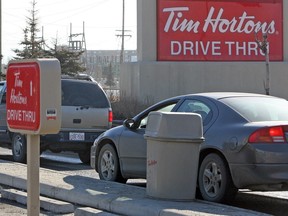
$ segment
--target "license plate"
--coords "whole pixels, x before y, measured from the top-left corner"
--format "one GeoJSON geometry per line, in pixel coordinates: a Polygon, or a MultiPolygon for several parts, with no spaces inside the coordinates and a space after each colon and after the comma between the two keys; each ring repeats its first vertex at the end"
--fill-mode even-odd
{"type": "Polygon", "coordinates": [[[85,133],[80,133],[70,132],[69,135],[69,140],[80,141],[84,141],[85,139],[85,133]]]}

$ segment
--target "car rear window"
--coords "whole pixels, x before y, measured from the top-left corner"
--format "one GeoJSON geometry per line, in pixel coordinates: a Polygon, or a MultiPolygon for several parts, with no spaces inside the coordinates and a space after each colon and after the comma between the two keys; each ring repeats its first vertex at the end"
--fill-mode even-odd
{"type": "Polygon", "coordinates": [[[84,81],[64,80],[62,80],[62,105],[65,106],[86,106],[98,108],[106,108],[110,107],[110,104],[104,92],[101,87],[99,87],[97,83],[93,82],[84,81]]]}
{"type": "Polygon", "coordinates": [[[251,122],[264,121],[288,121],[288,101],[284,99],[275,98],[261,97],[237,97],[233,98],[229,98],[221,99],[223,102],[235,110],[239,113],[249,121],[251,122]]]}

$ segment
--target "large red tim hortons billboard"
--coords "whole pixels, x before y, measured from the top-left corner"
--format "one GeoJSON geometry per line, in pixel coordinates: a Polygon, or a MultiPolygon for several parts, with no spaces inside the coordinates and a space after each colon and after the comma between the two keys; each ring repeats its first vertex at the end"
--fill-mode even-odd
{"type": "Polygon", "coordinates": [[[211,1],[205,0],[158,0],[157,5],[157,57],[158,61],[261,61],[265,59],[265,55],[259,47],[259,42],[263,42],[263,35],[267,34],[269,57],[271,61],[283,61],[283,0],[221,0],[215,0],[211,1]]]}

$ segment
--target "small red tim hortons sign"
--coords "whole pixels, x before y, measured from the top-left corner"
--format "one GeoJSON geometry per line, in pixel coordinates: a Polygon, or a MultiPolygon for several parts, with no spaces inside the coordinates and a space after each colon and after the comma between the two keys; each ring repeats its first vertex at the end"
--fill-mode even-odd
{"type": "Polygon", "coordinates": [[[40,124],[40,69],[38,64],[34,62],[30,62],[24,63],[13,63],[9,64],[7,74],[7,98],[6,102],[7,110],[7,122],[10,128],[18,130],[23,130],[38,131],[40,124]]]}

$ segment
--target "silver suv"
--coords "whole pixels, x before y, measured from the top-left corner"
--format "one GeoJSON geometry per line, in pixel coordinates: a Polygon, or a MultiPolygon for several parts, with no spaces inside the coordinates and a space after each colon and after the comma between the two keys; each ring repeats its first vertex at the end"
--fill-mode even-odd
{"type": "MultiPolygon", "coordinates": [[[[94,80],[90,81],[68,78],[61,78],[62,94],[62,120],[61,129],[58,134],[54,134],[42,135],[40,139],[40,147],[41,153],[46,150],[49,150],[53,152],[70,151],[77,152],[81,161],[84,163],[90,163],[90,149],[95,139],[103,132],[111,127],[113,118],[111,105],[103,89],[94,80]]],[[[13,133],[8,130],[6,118],[6,82],[2,81],[0,84],[0,144],[8,144],[11,148],[14,161],[25,163],[26,161],[26,139],[25,135],[17,133],[13,133]]]]}

